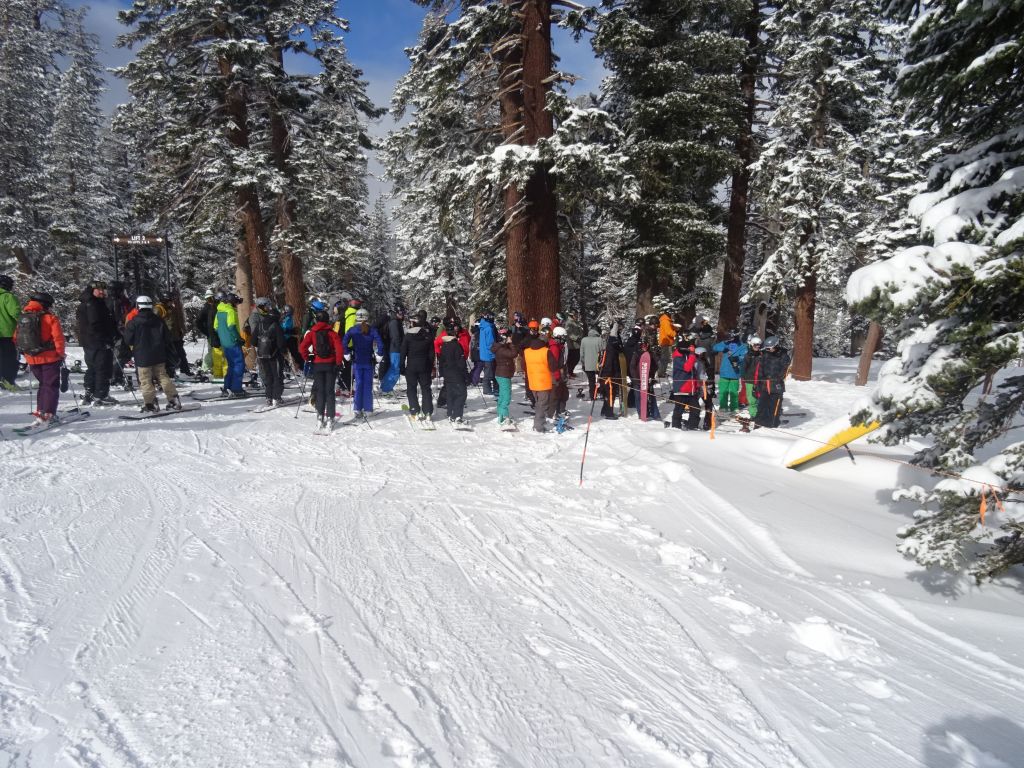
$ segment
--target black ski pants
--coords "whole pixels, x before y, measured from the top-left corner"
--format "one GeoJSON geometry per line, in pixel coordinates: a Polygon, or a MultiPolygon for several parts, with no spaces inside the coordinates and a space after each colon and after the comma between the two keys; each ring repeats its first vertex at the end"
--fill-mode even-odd
{"type": "Polygon", "coordinates": [[[773,428],[779,427],[781,423],[783,393],[765,393],[758,398],[757,409],[757,414],[755,419],[755,423],[761,426],[773,428]]]}
{"type": "Polygon", "coordinates": [[[321,418],[334,418],[336,411],[335,387],[336,367],[333,363],[315,363],[312,367],[313,389],[317,414],[321,418]]]}
{"type": "Polygon", "coordinates": [[[595,399],[596,375],[596,371],[584,371],[588,380],[588,399],[593,400],[595,399]]]}
{"type": "Polygon", "coordinates": [[[12,338],[8,337],[0,338],[0,379],[8,382],[13,385],[18,371],[18,362],[19,356],[16,345],[12,338]]]}
{"type": "Polygon", "coordinates": [[[431,385],[431,370],[415,372],[406,371],[405,378],[407,389],[407,399],[410,410],[414,413],[421,412],[428,415],[433,413],[433,399],[431,385]],[[419,399],[417,395],[417,389],[419,389],[419,399]]]}
{"type": "Polygon", "coordinates": [[[673,428],[683,428],[682,420],[685,412],[686,418],[686,429],[697,429],[699,425],[701,412],[699,397],[695,395],[674,394],[672,399],[674,406],[671,422],[673,428]]]}
{"type": "Polygon", "coordinates": [[[446,400],[446,404],[447,414],[449,418],[462,418],[464,413],[464,409],[467,398],[467,386],[465,374],[457,374],[445,378],[446,400]]]}
{"type": "Polygon", "coordinates": [[[113,373],[113,347],[108,346],[84,348],[85,360],[87,367],[84,384],[86,392],[91,393],[95,398],[100,399],[109,397],[110,384],[113,373]]]}
{"type": "Polygon", "coordinates": [[[275,399],[281,399],[283,392],[283,359],[279,354],[269,358],[258,358],[260,376],[264,385],[265,395],[268,400],[275,399]]]}

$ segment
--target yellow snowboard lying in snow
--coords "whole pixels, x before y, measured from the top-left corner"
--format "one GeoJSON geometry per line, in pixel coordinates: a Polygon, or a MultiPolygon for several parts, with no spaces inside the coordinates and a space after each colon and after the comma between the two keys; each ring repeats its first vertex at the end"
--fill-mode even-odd
{"type": "Polygon", "coordinates": [[[848,417],[841,417],[803,437],[791,446],[784,459],[786,468],[795,468],[818,457],[830,452],[878,429],[882,425],[876,421],[869,424],[851,425],[848,417]]]}

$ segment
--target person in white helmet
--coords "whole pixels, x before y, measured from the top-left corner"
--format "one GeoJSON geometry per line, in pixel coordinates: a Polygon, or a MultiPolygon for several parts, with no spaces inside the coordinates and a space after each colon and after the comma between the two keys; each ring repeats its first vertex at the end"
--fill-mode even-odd
{"type": "Polygon", "coordinates": [[[557,370],[553,372],[554,384],[552,395],[555,402],[555,410],[556,416],[566,416],[569,397],[567,364],[568,360],[567,329],[561,326],[553,328],[551,339],[549,341],[549,348],[557,363],[557,370]]]}
{"type": "Polygon", "coordinates": [[[743,359],[742,372],[741,376],[749,417],[753,420],[757,415],[757,404],[756,385],[761,359],[762,340],[757,334],[753,334],[746,340],[747,352],[743,359]]]}
{"type": "Polygon", "coordinates": [[[168,374],[167,365],[176,366],[177,346],[166,324],[154,311],[154,304],[151,297],[143,295],[137,298],[136,302],[139,312],[125,325],[124,340],[131,349],[134,357],[144,403],[141,410],[145,412],[158,412],[155,380],[159,380],[162,390],[167,398],[167,410],[181,410],[182,406],[172,378],[168,374]]]}
{"type": "Polygon", "coordinates": [[[351,359],[353,372],[354,398],[354,413],[356,417],[373,411],[373,375],[376,364],[384,354],[383,340],[376,328],[369,324],[369,312],[361,307],[355,314],[355,325],[345,333],[342,344],[347,359],[351,359]]]}

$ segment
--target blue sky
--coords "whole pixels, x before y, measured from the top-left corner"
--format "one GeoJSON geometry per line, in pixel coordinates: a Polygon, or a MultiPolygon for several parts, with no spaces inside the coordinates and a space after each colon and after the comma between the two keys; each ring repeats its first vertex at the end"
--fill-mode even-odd
{"type": "MultiPolygon", "coordinates": [[[[351,59],[364,73],[370,96],[378,106],[388,106],[395,83],[408,68],[404,48],[415,43],[426,10],[410,0],[341,0],[338,4],[339,16],[349,19],[351,30],[345,39],[351,59]]],[[[87,27],[100,38],[102,64],[108,67],[122,65],[131,58],[131,51],[114,48],[114,39],[125,29],[117,21],[117,11],[131,5],[130,0],[94,0],[87,2],[69,1],[70,6],[88,6],[87,27]]],[[[555,44],[556,52],[562,59],[561,68],[581,76],[581,80],[572,90],[581,93],[598,90],[603,71],[586,41],[576,44],[569,35],[556,30],[555,44]]],[[[108,76],[109,89],[104,99],[104,106],[108,112],[128,97],[123,85],[112,76],[108,76]]],[[[375,134],[384,135],[394,124],[386,115],[372,128],[375,134]]],[[[371,183],[371,198],[384,191],[383,185],[373,179],[371,183]]],[[[371,174],[379,174],[379,166],[371,160],[371,174]]]]}

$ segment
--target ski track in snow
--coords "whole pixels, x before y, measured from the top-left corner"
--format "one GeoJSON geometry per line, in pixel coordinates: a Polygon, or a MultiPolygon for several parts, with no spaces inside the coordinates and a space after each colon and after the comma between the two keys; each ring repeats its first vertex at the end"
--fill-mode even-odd
{"type": "MultiPolygon", "coordinates": [[[[995,585],[990,614],[970,609],[951,615],[968,629],[942,624],[957,607],[893,577],[900,595],[830,572],[762,508],[821,517],[836,498],[815,504],[808,495],[836,485],[835,469],[800,476],[777,466],[786,444],[782,436],[682,434],[631,420],[593,426],[583,488],[576,488],[586,417],[565,435],[506,434],[471,409],[475,432],[410,431],[396,401],[366,424],[314,438],[310,418],[285,408],[258,415],[229,402],[205,404],[200,412],[147,422],[116,421],[116,408],[37,437],[0,442],[0,755],[12,766],[473,766],[925,766],[1007,762],[1014,737],[991,722],[1024,722],[1023,612],[995,585]],[[980,632],[997,613],[1001,648],[980,632]],[[960,724],[971,717],[981,723],[973,733],[960,724]]],[[[857,394],[844,384],[822,381],[795,387],[787,398],[817,412],[794,430],[814,426],[857,394]]],[[[28,395],[0,398],[0,425],[21,421],[28,395]]],[[[877,503],[872,485],[847,483],[848,508],[877,503]]],[[[891,571],[908,571],[889,540],[883,554],[891,571]]]]}

